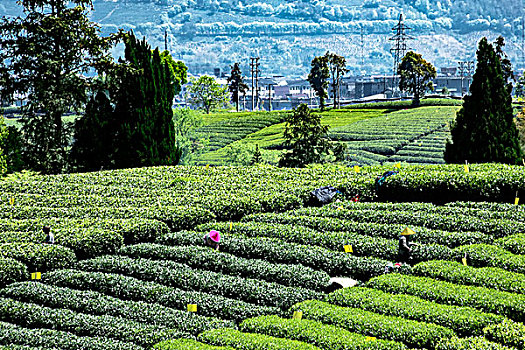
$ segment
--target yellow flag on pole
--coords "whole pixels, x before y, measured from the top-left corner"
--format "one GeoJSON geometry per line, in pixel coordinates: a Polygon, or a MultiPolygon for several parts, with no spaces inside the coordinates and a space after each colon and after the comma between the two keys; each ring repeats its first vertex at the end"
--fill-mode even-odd
{"type": "Polygon", "coordinates": [[[516,205],[520,204],[519,203],[519,197],[516,197],[514,203],[516,205]]]}
{"type": "Polygon", "coordinates": [[[31,273],[31,279],[34,280],[41,280],[41,272],[33,272],[35,273],[31,273]]]}
{"type": "Polygon", "coordinates": [[[462,258],[462,262],[464,266],[467,266],[467,259],[466,258],[462,258]]]}
{"type": "Polygon", "coordinates": [[[394,167],[399,169],[400,167],[401,169],[401,163],[399,162],[395,164],[394,167]]]}
{"type": "Polygon", "coordinates": [[[360,167],[357,165],[355,165],[354,168],[355,173],[360,173],[360,167]]]}
{"type": "Polygon", "coordinates": [[[294,311],[293,314],[292,318],[295,319],[300,320],[302,319],[302,315],[303,315],[302,311],[298,310],[296,311],[294,311]]]}
{"type": "Polygon", "coordinates": [[[376,337],[373,337],[367,336],[365,340],[368,341],[375,341],[376,339],[376,337]]]}
{"type": "Polygon", "coordinates": [[[206,170],[209,169],[209,164],[206,164],[205,168],[206,170]]]}
{"type": "Polygon", "coordinates": [[[188,304],[187,307],[188,312],[197,312],[197,305],[195,304],[188,304]]]}
{"type": "Polygon", "coordinates": [[[12,207],[14,204],[14,197],[10,197],[9,199],[9,203],[12,207]]]}
{"type": "Polygon", "coordinates": [[[353,250],[352,245],[344,245],[344,249],[346,253],[353,253],[353,250]]]}

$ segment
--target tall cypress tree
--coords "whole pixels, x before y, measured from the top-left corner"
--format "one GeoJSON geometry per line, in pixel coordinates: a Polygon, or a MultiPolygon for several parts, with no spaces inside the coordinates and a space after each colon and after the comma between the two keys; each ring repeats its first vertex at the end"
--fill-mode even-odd
{"type": "Polygon", "coordinates": [[[493,162],[516,164],[521,161],[523,154],[519,145],[518,132],[513,120],[512,99],[503,74],[500,60],[494,48],[484,37],[479,43],[477,54],[477,65],[470,89],[470,95],[465,97],[462,109],[457,113],[457,117],[451,128],[452,142],[447,142],[445,153],[445,160],[450,163],[462,163],[466,160],[472,163],[493,162]]]}

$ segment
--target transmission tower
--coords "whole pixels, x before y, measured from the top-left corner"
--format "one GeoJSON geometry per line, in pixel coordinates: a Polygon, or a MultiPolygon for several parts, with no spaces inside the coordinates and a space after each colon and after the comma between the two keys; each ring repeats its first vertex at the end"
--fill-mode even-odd
{"type": "Polygon", "coordinates": [[[406,26],[403,22],[403,15],[399,14],[399,23],[391,30],[395,33],[389,40],[393,41],[393,45],[389,52],[393,53],[394,59],[393,78],[392,89],[393,93],[397,85],[397,81],[399,65],[406,53],[410,48],[407,47],[407,41],[414,39],[406,33],[407,31],[413,29],[406,26]]]}
{"type": "Polygon", "coordinates": [[[259,71],[260,62],[259,64],[260,57],[250,57],[250,61],[251,81],[251,87],[252,111],[255,110],[255,105],[256,101],[258,106],[259,90],[259,79],[260,69],[259,71]],[[254,87],[254,80],[255,82],[255,90],[254,87]]]}

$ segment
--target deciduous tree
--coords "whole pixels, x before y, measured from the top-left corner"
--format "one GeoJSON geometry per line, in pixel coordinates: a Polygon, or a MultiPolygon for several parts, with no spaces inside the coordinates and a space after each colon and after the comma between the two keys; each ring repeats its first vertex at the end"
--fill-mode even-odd
{"type": "Polygon", "coordinates": [[[190,86],[188,87],[189,99],[192,104],[197,107],[205,110],[208,115],[211,110],[218,107],[222,107],[228,104],[229,99],[229,95],[227,91],[227,87],[224,87],[218,84],[213,77],[205,75],[197,79],[193,78],[190,81],[190,86]]]}
{"type": "Polygon", "coordinates": [[[421,55],[409,50],[403,58],[401,63],[399,65],[398,72],[400,76],[399,87],[401,91],[407,91],[413,94],[412,104],[415,106],[420,106],[420,100],[424,95],[427,90],[433,90],[433,85],[431,79],[436,77],[436,69],[432,64],[423,59],[421,55]]]}
{"type": "Polygon", "coordinates": [[[327,58],[324,56],[316,56],[311,63],[311,67],[312,67],[307,79],[318,97],[319,97],[320,108],[322,112],[325,107],[325,100],[328,96],[327,92],[328,82],[330,75],[327,58]]]}
{"type": "Polygon", "coordinates": [[[339,104],[340,96],[339,92],[342,76],[348,71],[346,68],[346,59],[342,56],[332,53],[327,52],[325,55],[328,64],[330,75],[332,79],[332,83],[333,107],[335,108],[340,107],[340,102],[339,104]]]}

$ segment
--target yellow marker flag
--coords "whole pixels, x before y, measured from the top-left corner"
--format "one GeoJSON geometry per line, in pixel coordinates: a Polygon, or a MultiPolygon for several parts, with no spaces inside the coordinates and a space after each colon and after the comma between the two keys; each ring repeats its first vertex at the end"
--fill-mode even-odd
{"type": "Polygon", "coordinates": [[[375,341],[376,339],[376,337],[373,337],[367,336],[365,340],[368,341],[375,341]]]}
{"type": "Polygon", "coordinates": [[[519,203],[519,199],[520,198],[516,197],[514,203],[516,205],[520,204],[519,203]]]}
{"type": "Polygon", "coordinates": [[[351,245],[344,245],[344,249],[346,253],[353,253],[353,249],[351,245]]]}
{"type": "Polygon", "coordinates": [[[468,164],[465,164],[464,167],[464,171],[467,173],[469,173],[469,168],[468,164]]]}
{"type": "Polygon", "coordinates": [[[342,210],[343,208],[339,206],[340,207],[337,207],[338,210],[342,210]]]}
{"type": "Polygon", "coordinates": [[[399,162],[395,164],[394,167],[397,168],[401,168],[401,162],[400,164],[399,162]]]}
{"type": "Polygon", "coordinates": [[[462,262],[464,266],[467,266],[467,259],[466,258],[462,258],[462,262]]]}
{"type": "Polygon", "coordinates": [[[522,159],[522,162],[525,167],[525,159],[522,159]]]}
{"type": "Polygon", "coordinates": [[[34,280],[41,280],[41,272],[34,272],[36,273],[31,273],[31,279],[34,280]]]}
{"type": "Polygon", "coordinates": [[[298,310],[299,311],[294,311],[292,318],[295,319],[300,320],[302,319],[302,315],[303,315],[302,311],[298,310]]]}
{"type": "Polygon", "coordinates": [[[15,198],[11,197],[9,199],[9,203],[12,207],[14,204],[14,199],[15,198]]]}
{"type": "Polygon", "coordinates": [[[187,307],[188,312],[197,312],[197,305],[195,304],[188,304],[187,307]]]}
{"type": "Polygon", "coordinates": [[[354,168],[355,173],[360,173],[360,167],[357,165],[355,165],[354,168]]]}
{"type": "Polygon", "coordinates": [[[409,228],[407,227],[402,231],[401,235],[411,235],[415,234],[415,232],[409,228]]]}
{"type": "Polygon", "coordinates": [[[208,163],[205,167],[205,169],[209,169],[209,165],[208,163]]]}
{"type": "Polygon", "coordinates": [[[232,223],[231,221],[229,226],[230,232],[232,229],[232,223]]]}

